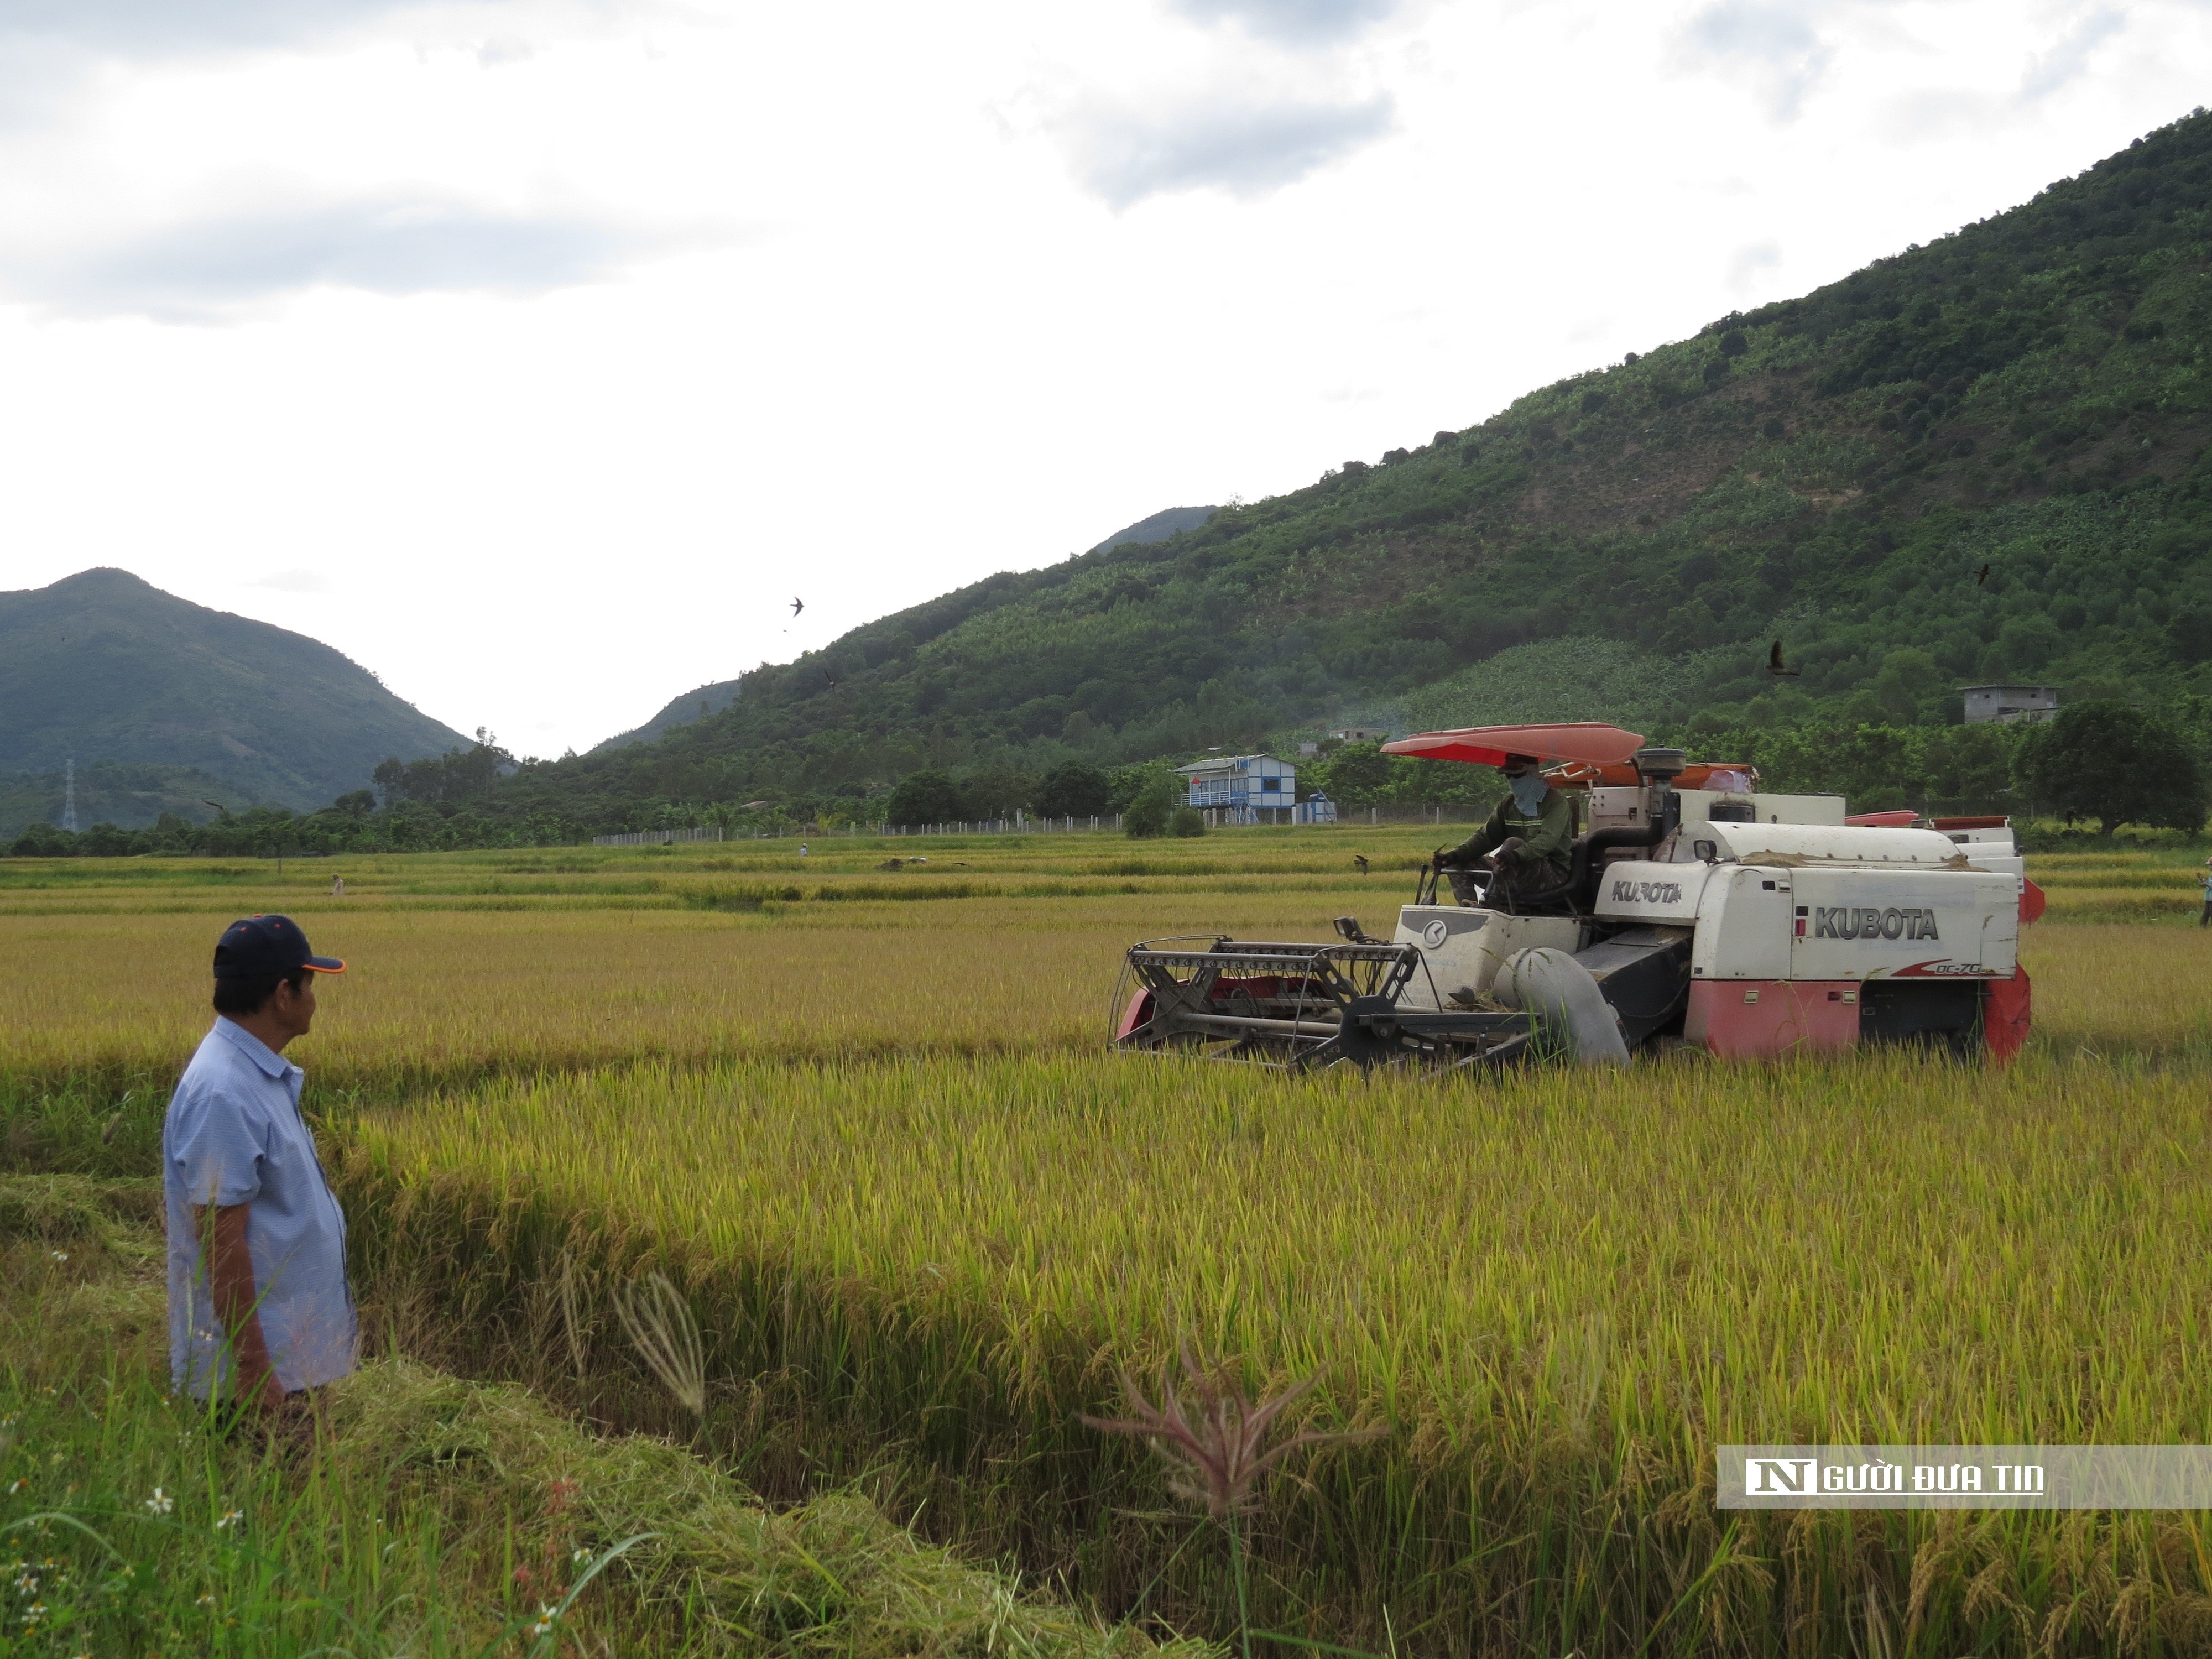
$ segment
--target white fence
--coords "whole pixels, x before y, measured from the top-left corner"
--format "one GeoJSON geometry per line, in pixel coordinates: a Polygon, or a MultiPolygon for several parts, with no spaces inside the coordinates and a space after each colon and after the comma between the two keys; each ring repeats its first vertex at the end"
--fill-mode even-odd
{"type": "MultiPolygon", "coordinates": [[[[1022,812],[1012,817],[914,825],[853,825],[841,831],[792,830],[746,833],[745,839],[826,838],[832,833],[848,835],[872,834],[888,836],[1093,832],[1123,829],[1121,814],[1036,818],[1022,812]]],[[[1347,821],[1340,817],[1333,803],[1318,801],[1250,810],[1251,815],[1240,819],[1236,808],[1203,808],[1208,827],[1224,827],[1236,822],[1259,823],[1258,811],[1270,811],[1296,823],[1334,823],[1347,821]]],[[[593,846],[620,847],[725,841],[726,830],[719,825],[704,828],[647,831],[592,836],[593,846]]],[[[1445,822],[1446,808],[1390,808],[1389,822],[1445,822]]],[[[1366,809],[1370,825],[1384,822],[1382,809],[1366,809]]],[[[1449,808],[1455,822],[1466,818],[1469,808],[1449,808]]],[[[1472,819],[1479,823],[1486,813],[1476,808],[1472,819]]]]}
{"type": "Polygon", "coordinates": [[[708,828],[647,831],[593,836],[591,844],[597,846],[616,847],[724,841],[724,830],[718,825],[708,828]]]}
{"type": "Polygon", "coordinates": [[[999,833],[1054,833],[1120,830],[1122,826],[1121,815],[1053,817],[1033,817],[1023,813],[1011,818],[919,825],[878,825],[878,833],[892,836],[936,836],[999,833]]]}

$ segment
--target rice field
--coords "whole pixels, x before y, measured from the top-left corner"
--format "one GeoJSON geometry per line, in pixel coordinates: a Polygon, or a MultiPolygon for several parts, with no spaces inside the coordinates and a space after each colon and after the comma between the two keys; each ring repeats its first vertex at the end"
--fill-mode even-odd
{"type": "MultiPolygon", "coordinates": [[[[386,1095],[506,1075],[654,1060],[693,1066],[730,1056],[1024,1053],[1094,1047],[1122,948],[1139,937],[1227,932],[1249,937],[1327,937],[1331,917],[1350,913],[1380,928],[1408,896],[1435,830],[1387,827],[1222,832],[1195,842],[1134,843],[1109,835],[818,842],[803,861],[791,842],[290,861],[281,877],[273,861],[0,860],[0,1062],[9,1077],[159,1093],[206,1023],[200,981],[215,931],[234,915],[278,908],[298,918],[319,949],[349,961],[307,1055],[320,1089],[386,1095]],[[930,863],[881,869],[923,845],[930,863]]],[[[2039,1039],[2057,1049],[2158,1059],[2212,1053],[2202,986],[2212,930],[2196,931],[2195,861],[2185,853],[2067,856],[2034,864],[2051,908],[2023,943],[2038,987],[2039,1039]]]]}
{"type": "Polygon", "coordinates": [[[1338,914],[1387,922],[1436,832],[1395,827],[1227,833],[1166,845],[1083,836],[777,843],[288,864],[0,863],[0,1061],[13,1146],[58,1168],[144,1157],[173,1074],[204,1026],[203,967],[216,926],[245,910],[284,908],[351,966],[300,1048],[386,1332],[471,1375],[521,1380],[582,1417],[642,1415],[710,1445],[758,1490],[787,1502],[854,1480],[935,1537],[1058,1582],[1107,1616],[1218,1637],[1234,1622],[1218,1532],[1186,1513],[1140,1451],[1079,1421],[1117,1408],[1116,1366],[1150,1376],[1187,1340],[1258,1391],[1310,1376],[1305,1425],[1381,1431],[1294,1461],[1250,1525],[1255,1623],[1286,1640],[1415,1654],[2183,1652],[2212,1635],[2205,1516],[1719,1515],[1711,1448],[1729,1440],[2203,1441],[2212,1431],[2203,1267],[2212,1237],[2212,930],[2196,929],[2197,855],[2125,851],[2030,860],[2051,908],[2023,945],[2037,988],[2037,1036],[2009,1071],[1968,1071],[1893,1054],[1735,1069],[1685,1056],[1604,1079],[1559,1072],[1478,1084],[1279,1078],[1098,1054],[1119,951],[1135,938],[1192,933],[1319,938],[1338,914]],[[617,1329],[561,1314],[558,1280],[609,1285],[651,1267],[672,1273],[705,1328],[710,1404],[698,1424],[665,1401],[617,1329]]]}

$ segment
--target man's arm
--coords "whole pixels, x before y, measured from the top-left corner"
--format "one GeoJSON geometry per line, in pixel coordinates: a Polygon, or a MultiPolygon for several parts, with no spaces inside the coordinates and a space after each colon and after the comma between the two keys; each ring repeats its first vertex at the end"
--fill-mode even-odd
{"type": "Polygon", "coordinates": [[[1470,866],[1497,848],[1505,838],[1504,822],[1504,804],[1500,803],[1483,826],[1457,848],[1444,854],[1443,862],[1449,866],[1470,866]]]}
{"type": "Polygon", "coordinates": [[[231,1343],[235,1397],[264,1410],[274,1410],[283,1399],[283,1390],[274,1373],[257,1310],[258,1298],[248,1243],[249,1204],[192,1206],[193,1224],[199,1237],[214,1308],[231,1343]]]}

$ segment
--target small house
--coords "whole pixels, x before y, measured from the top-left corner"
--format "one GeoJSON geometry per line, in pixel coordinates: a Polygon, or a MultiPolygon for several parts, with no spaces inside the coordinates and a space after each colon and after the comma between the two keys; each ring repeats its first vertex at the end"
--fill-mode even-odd
{"type": "Polygon", "coordinates": [[[1330,732],[1329,736],[1333,740],[1349,743],[1382,743],[1388,739],[1389,733],[1384,728],[1361,726],[1348,726],[1330,732]]]}
{"type": "Polygon", "coordinates": [[[1994,684],[1960,687],[1964,698],[1965,723],[2005,722],[2042,722],[2055,719],[2058,706],[2059,690],[2054,687],[2013,684],[1994,684]]]}
{"type": "Polygon", "coordinates": [[[1294,821],[1297,801],[1295,764],[1266,755],[1216,756],[1176,769],[1188,781],[1188,805],[1203,810],[1218,811],[1217,822],[1230,823],[1268,823],[1294,821]]]}

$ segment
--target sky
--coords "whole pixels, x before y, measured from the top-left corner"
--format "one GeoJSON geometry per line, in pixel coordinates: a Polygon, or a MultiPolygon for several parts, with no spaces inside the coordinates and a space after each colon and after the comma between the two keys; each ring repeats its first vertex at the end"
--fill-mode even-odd
{"type": "Polygon", "coordinates": [[[324,639],[432,716],[530,756],[587,749],[689,690],[823,644],[854,626],[997,571],[1052,564],[1161,507],[1259,499],[1482,419],[1524,392],[2002,211],[2202,102],[2212,81],[2212,4],[2181,0],[1083,0],[775,6],[747,0],[4,0],[0,23],[0,588],[36,587],[91,566],[119,566],[177,595],[324,639]]]}

